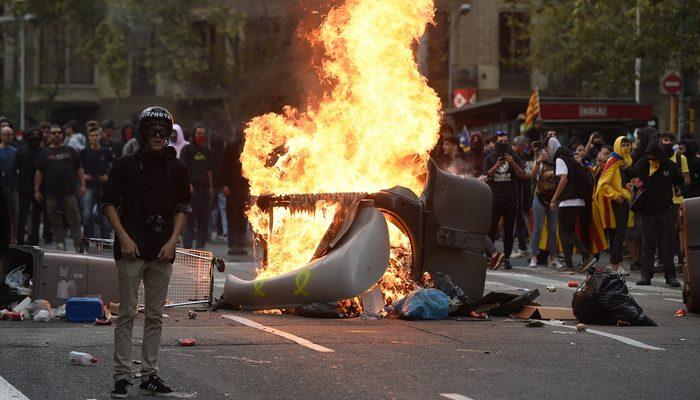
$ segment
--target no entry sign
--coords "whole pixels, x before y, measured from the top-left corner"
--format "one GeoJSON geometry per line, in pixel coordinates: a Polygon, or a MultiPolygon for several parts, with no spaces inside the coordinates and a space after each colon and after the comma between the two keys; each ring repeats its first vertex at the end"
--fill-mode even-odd
{"type": "Polygon", "coordinates": [[[682,83],[681,79],[676,73],[671,73],[663,79],[662,84],[663,89],[669,94],[675,94],[680,92],[682,83]]]}

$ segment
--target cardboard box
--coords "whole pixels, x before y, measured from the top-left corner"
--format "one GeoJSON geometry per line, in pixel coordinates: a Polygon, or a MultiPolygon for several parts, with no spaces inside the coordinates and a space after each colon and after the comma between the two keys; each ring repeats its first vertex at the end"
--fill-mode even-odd
{"type": "Polygon", "coordinates": [[[525,305],[522,309],[515,313],[515,317],[525,319],[537,319],[548,320],[552,319],[561,320],[576,320],[576,319],[571,308],[563,307],[545,307],[537,305],[525,305]]]}

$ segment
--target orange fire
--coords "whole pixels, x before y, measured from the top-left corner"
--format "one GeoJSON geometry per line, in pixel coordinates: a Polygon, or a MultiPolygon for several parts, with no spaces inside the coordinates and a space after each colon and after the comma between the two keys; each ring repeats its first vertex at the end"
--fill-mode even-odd
{"type": "MultiPolygon", "coordinates": [[[[440,100],[420,73],[414,57],[413,48],[434,16],[433,0],[347,0],[343,5],[330,11],[321,26],[306,38],[314,46],[323,48],[324,56],[318,69],[319,77],[330,89],[311,98],[321,99],[302,111],[287,105],[282,114],[269,113],[252,119],[245,130],[246,142],[241,158],[244,174],[249,179],[252,195],[275,194],[353,192],[373,192],[399,185],[409,188],[418,194],[422,189],[429,151],[437,141],[441,114],[440,100]]],[[[268,240],[268,264],[258,277],[267,277],[288,271],[307,263],[333,217],[333,205],[318,203],[315,215],[283,215],[275,209],[274,226],[270,230],[268,215],[254,206],[247,215],[256,232],[268,240]]]]}

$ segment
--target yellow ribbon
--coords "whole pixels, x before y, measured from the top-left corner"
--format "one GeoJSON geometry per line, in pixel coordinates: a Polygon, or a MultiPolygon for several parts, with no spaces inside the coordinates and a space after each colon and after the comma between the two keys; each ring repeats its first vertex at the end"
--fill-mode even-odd
{"type": "Polygon", "coordinates": [[[306,292],[306,287],[310,278],[310,270],[306,269],[297,274],[295,281],[296,281],[297,290],[293,293],[297,296],[301,295],[309,296],[308,290],[306,292]]]}
{"type": "Polygon", "coordinates": [[[267,295],[262,291],[262,287],[265,282],[264,280],[259,280],[261,281],[254,281],[253,284],[254,291],[252,296],[257,296],[264,297],[267,295]]]}

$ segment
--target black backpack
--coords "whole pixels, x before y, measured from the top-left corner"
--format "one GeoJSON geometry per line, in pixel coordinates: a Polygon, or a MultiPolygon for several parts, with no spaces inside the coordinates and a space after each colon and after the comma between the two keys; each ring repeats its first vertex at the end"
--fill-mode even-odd
{"type": "Polygon", "coordinates": [[[577,197],[586,201],[590,201],[593,197],[594,188],[595,182],[593,174],[589,170],[589,169],[571,158],[566,160],[567,167],[569,170],[568,178],[572,181],[573,187],[577,197]]]}

